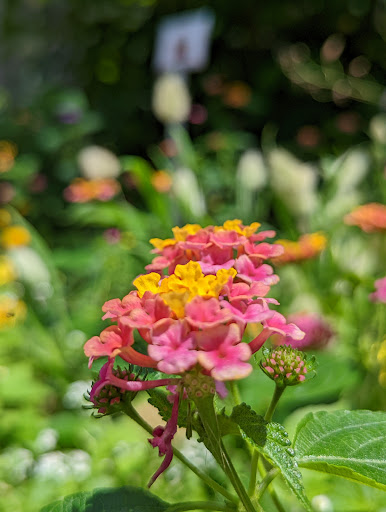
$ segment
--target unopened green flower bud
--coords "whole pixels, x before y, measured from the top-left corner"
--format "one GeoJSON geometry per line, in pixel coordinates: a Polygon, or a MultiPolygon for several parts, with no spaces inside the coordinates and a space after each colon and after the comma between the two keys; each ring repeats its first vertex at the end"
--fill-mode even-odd
{"type": "Polygon", "coordinates": [[[197,371],[193,370],[185,375],[184,380],[184,386],[189,398],[199,398],[211,395],[214,395],[216,391],[214,379],[197,371]]]}
{"type": "Polygon", "coordinates": [[[270,349],[266,348],[263,349],[263,358],[260,362],[260,366],[264,373],[270,378],[275,381],[279,387],[292,386],[305,381],[307,375],[311,374],[317,365],[314,356],[307,362],[307,355],[303,352],[286,345],[282,345],[278,347],[270,349]]]}

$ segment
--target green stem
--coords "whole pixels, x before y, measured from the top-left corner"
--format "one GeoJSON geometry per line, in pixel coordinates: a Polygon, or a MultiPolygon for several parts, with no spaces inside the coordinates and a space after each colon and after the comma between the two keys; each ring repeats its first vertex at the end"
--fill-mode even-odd
{"type": "MultiPolygon", "coordinates": [[[[256,450],[254,450],[252,456],[250,478],[249,487],[248,492],[249,496],[253,496],[255,492],[256,485],[256,481],[260,456],[259,452],[256,450]]],[[[286,387],[277,386],[275,383],[275,388],[273,396],[270,404],[264,418],[267,422],[271,421],[272,417],[278,402],[284,391],[286,387]]],[[[272,469],[266,475],[263,481],[259,486],[263,485],[267,476],[271,474],[272,469]]],[[[265,489],[260,493],[260,486],[257,491],[257,500],[259,497],[265,489]]],[[[276,476],[276,473],[273,475],[276,476]]],[[[256,500],[256,494],[255,497],[256,500]]]]}
{"type": "Polygon", "coordinates": [[[254,492],[255,492],[257,473],[258,469],[259,453],[256,449],[253,449],[252,457],[251,462],[251,466],[250,479],[248,492],[249,496],[253,496],[254,492]]]}
{"type": "Polygon", "coordinates": [[[278,386],[275,383],[275,388],[273,396],[271,402],[267,411],[264,417],[265,420],[269,422],[272,420],[272,417],[278,402],[283,393],[286,388],[284,385],[284,387],[278,386]]]}
{"type": "Polygon", "coordinates": [[[231,394],[235,405],[237,405],[241,404],[241,398],[238,386],[235,380],[232,380],[229,382],[231,394]]]}
{"type": "MultiPolygon", "coordinates": [[[[210,487],[214,490],[221,494],[230,501],[237,504],[238,500],[234,495],[230,493],[214,480],[208,476],[198,468],[191,463],[177,448],[173,448],[173,452],[176,457],[186,466],[192,471],[200,478],[210,487]]],[[[131,404],[129,404],[126,409],[126,414],[145,430],[152,435],[154,429],[140,416],[131,404]]]]}
{"type": "Polygon", "coordinates": [[[191,510],[209,510],[230,512],[236,510],[232,507],[231,509],[228,505],[225,505],[220,503],[212,502],[193,501],[189,502],[181,503],[174,504],[165,510],[165,512],[179,512],[191,510]]]}
{"type": "Polygon", "coordinates": [[[207,447],[211,452],[229,479],[247,512],[257,512],[252,504],[250,499],[231,461],[222,442],[216,414],[213,403],[213,397],[200,398],[194,399],[197,409],[205,431],[206,437],[205,443],[207,447]]]}
{"type": "MultiPolygon", "coordinates": [[[[263,478],[262,484],[269,473],[275,469],[264,459],[259,459],[259,471],[263,478]],[[270,469],[268,472],[267,468],[268,464],[269,464],[270,469]]],[[[279,512],[286,512],[283,508],[277,496],[275,489],[271,485],[268,489],[270,495],[272,500],[278,511],[279,512]]],[[[260,485],[258,489],[257,488],[257,493],[258,493],[260,489],[260,485]]]]}
{"type": "Polygon", "coordinates": [[[281,471],[277,468],[273,468],[267,473],[262,481],[259,486],[256,493],[256,499],[259,500],[269,485],[273,480],[280,472],[281,471]]]}

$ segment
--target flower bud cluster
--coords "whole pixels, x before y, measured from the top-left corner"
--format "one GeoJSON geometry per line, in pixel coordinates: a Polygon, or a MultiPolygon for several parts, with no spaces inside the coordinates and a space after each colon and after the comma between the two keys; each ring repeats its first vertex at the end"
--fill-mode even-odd
{"type": "Polygon", "coordinates": [[[275,381],[277,385],[281,387],[292,386],[305,381],[307,373],[313,369],[315,365],[315,361],[312,357],[308,362],[306,354],[289,346],[282,345],[276,348],[268,349],[263,349],[264,358],[260,361],[260,366],[264,373],[270,378],[275,381]]]}
{"type": "MultiPolygon", "coordinates": [[[[121,410],[122,403],[128,400],[132,400],[136,393],[126,391],[119,387],[99,381],[93,384],[88,400],[93,403],[93,408],[97,408],[100,415],[108,415],[121,410]]],[[[136,379],[136,375],[129,370],[119,368],[111,370],[114,376],[124,381],[132,381],[136,379]]]]}

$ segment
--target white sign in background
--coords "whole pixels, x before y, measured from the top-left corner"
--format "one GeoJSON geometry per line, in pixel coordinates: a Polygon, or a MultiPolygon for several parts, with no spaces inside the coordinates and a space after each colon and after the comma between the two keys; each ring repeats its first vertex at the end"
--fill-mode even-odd
{"type": "Polygon", "coordinates": [[[210,37],[213,29],[215,19],[213,12],[204,8],[199,10],[185,12],[165,17],[159,25],[156,38],[155,49],[153,64],[156,71],[161,73],[166,72],[181,72],[183,73],[200,71],[205,68],[208,62],[209,56],[210,37]]]}

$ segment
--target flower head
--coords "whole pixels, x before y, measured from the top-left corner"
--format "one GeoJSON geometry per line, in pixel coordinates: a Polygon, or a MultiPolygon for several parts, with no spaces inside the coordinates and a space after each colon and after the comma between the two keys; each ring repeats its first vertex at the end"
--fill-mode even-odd
{"type": "Polygon", "coordinates": [[[243,225],[240,219],[227,221],[221,226],[202,227],[196,223],[174,228],[172,238],[151,240],[155,257],[147,269],[149,273],[138,276],[133,283],[136,289],[130,292],[122,299],[111,299],[103,305],[104,318],[114,323],[86,342],[84,349],[91,365],[96,358],[108,357],[97,385],[93,386],[91,395],[94,402],[103,412],[117,407],[122,393],[135,392],[166,385],[174,405],[167,425],[155,427],[150,442],[164,458],[160,467],[151,479],[150,484],[169,466],[173,456],[172,441],[177,428],[179,400],[192,400],[217,393],[223,398],[226,393],[225,382],[246,377],[252,370],[251,357],[274,332],[300,339],[305,335],[295,324],[287,323],[284,317],[270,308],[279,302],[266,296],[278,279],[267,260],[281,253],[281,247],[265,242],[267,238],[274,236],[272,231],[258,231],[260,224],[243,225]],[[154,368],[166,376],[155,380],[137,381],[114,369],[114,362],[118,356],[127,362],[145,368],[154,368]],[[260,334],[249,343],[242,338],[249,323],[260,324],[260,334]]]}

